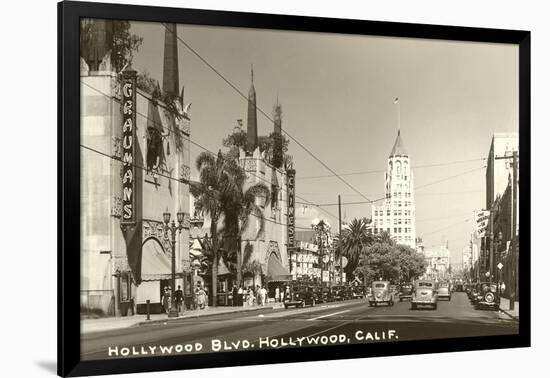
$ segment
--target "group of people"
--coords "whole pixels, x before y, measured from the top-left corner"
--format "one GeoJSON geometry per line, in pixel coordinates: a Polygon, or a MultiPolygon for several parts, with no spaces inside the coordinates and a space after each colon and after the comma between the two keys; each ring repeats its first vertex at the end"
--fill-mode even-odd
{"type": "MultiPolygon", "coordinates": [[[[162,306],[164,311],[168,314],[170,312],[172,305],[172,291],[169,286],[165,286],[162,294],[161,301],[162,306]]],[[[182,312],[183,308],[183,291],[181,290],[181,286],[178,285],[177,289],[175,292],[175,304],[178,314],[182,312]]]]}
{"type": "MultiPolygon", "coordinates": [[[[195,288],[193,294],[193,309],[203,309],[208,307],[208,290],[206,286],[203,287],[199,282],[195,288]]],[[[162,306],[164,311],[168,314],[170,312],[172,305],[172,291],[169,286],[165,286],[162,294],[161,301],[162,306]]],[[[183,304],[184,300],[183,292],[179,284],[175,293],[175,305],[179,314],[186,310],[183,304]]]]}
{"type": "Polygon", "coordinates": [[[249,286],[246,288],[241,287],[243,286],[238,287],[234,284],[232,291],[233,303],[232,301],[233,306],[244,306],[248,307],[255,306],[264,306],[267,302],[268,294],[267,289],[263,286],[256,285],[256,287],[249,286]]]}

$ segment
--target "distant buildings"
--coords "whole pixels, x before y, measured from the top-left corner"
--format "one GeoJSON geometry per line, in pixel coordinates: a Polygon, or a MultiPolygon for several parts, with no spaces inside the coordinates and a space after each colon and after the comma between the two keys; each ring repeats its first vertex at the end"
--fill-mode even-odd
{"type": "Polygon", "coordinates": [[[424,277],[431,279],[437,279],[435,280],[445,279],[449,277],[451,264],[450,261],[450,250],[445,246],[441,246],[438,248],[426,248],[423,252],[427,268],[424,277]]]}
{"type": "Polygon", "coordinates": [[[416,249],[415,205],[414,194],[414,180],[410,162],[410,157],[405,149],[399,130],[396,139],[388,160],[387,172],[385,174],[385,201],[383,205],[372,207],[372,230],[374,235],[387,231],[398,244],[403,244],[416,249]]]}

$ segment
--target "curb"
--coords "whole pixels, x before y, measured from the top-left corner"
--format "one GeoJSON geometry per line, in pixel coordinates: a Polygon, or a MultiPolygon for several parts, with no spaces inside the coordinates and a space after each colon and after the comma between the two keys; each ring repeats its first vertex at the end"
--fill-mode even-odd
{"type": "Polygon", "coordinates": [[[162,323],[178,321],[178,320],[193,319],[212,316],[229,314],[233,314],[249,312],[254,312],[258,311],[274,309],[279,308],[278,306],[263,306],[265,307],[244,308],[240,310],[223,312],[211,313],[201,313],[186,315],[180,317],[174,318],[158,319],[139,322],[126,328],[137,327],[146,325],[162,323]]]}
{"type": "Polygon", "coordinates": [[[508,312],[510,310],[503,310],[503,309],[499,307],[499,311],[505,314],[510,317],[510,318],[514,320],[519,321],[519,316],[517,316],[513,315],[508,312]]]}

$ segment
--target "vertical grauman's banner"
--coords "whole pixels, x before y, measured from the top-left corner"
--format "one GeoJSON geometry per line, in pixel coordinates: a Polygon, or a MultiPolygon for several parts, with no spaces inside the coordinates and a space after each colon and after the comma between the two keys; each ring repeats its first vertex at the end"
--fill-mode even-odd
{"type": "Polygon", "coordinates": [[[137,187],[138,182],[137,177],[141,177],[140,172],[136,171],[136,164],[138,159],[136,141],[136,87],[137,75],[136,71],[129,70],[123,73],[121,86],[122,98],[121,110],[122,114],[122,213],[120,225],[123,231],[126,244],[126,248],[128,263],[132,271],[134,280],[138,285],[141,281],[142,234],[141,229],[141,220],[138,218],[136,205],[137,187]]]}
{"type": "Polygon", "coordinates": [[[121,87],[122,95],[122,164],[123,168],[122,181],[122,216],[121,225],[133,225],[136,223],[135,200],[135,179],[136,175],[134,162],[135,158],[136,102],[136,71],[124,71],[121,87]]]}
{"type": "Polygon", "coordinates": [[[288,249],[293,249],[295,245],[295,170],[287,170],[288,184],[288,212],[287,219],[288,241],[288,249]]]}

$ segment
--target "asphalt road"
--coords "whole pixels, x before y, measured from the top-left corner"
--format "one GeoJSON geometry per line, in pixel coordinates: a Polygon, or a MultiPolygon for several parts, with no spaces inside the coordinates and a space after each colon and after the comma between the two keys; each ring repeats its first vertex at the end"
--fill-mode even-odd
{"type": "Polygon", "coordinates": [[[439,301],[437,310],[427,309],[412,310],[409,302],[395,302],[393,307],[387,306],[369,307],[365,299],[325,304],[299,309],[268,309],[251,313],[237,313],[151,324],[119,330],[82,335],[81,354],[83,360],[170,355],[224,351],[238,351],[256,349],[268,349],[371,342],[384,342],[400,340],[445,338],[492,335],[513,334],[518,332],[518,323],[498,312],[475,310],[464,293],[454,293],[451,301],[439,301]]]}

